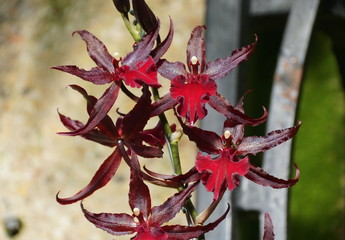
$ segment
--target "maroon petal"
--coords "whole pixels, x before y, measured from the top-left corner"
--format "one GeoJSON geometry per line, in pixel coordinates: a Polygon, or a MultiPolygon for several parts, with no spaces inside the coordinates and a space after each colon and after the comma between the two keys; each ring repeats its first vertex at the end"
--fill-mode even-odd
{"type": "MultiPolygon", "coordinates": [[[[114,141],[114,139],[107,136],[97,129],[94,129],[87,133],[88,134],[80,135],[84,138],[101,144],[107,146],[112,147],[116,145],[116,141],[114,141]]],[[[84,124],[79,121],[75,120],[70,119],[72,118],[67,117],[62,114],[58,113],[61,121],[65,127],[69,129],[70,131],[74,131],[80,128],[84,127],[84,124]]]]}
{"type": "MultiPolygon", "coordinates": [[[[138,168],[136,167],[131,167],[130,183],[129,200],[129,204],[132,209],[136,208],[142,213],[144,218],[147,219],[149,216],[151,212],[151,199],[149,189],[145,183],[144,183],[140,172],[138,168]]],[[[131,162],[137,164],[138,162],[137,156],[132,151],[131,158],[131,162]]]]}
{"type": "Polygon", "coordinates": [[[254,119],[246,115],[240,111],[238,110],[229,103],[227,99],[226,99],[221,95],[217,92],[216,94],[210,97],[209,105],[217,111],[232,120],[233,125],[242,124],[246,126],[256,126],[262,124],[266,119],[268,114],[266,110],[263,106],[264,113],[260,118],[254,119]]]}
{"type": "Polygon", "coordinates": [[[63,132],[58,134],[70,136],[82,135],[92,130],[102,121],[109,111],[113,105],[117,98],[120,87],[119,86],[115,81],[105,92],[95,105],[90,114],[90,117],[85,126],[75,131],[71,132],[63,132]]]}
{"type": "Polygon", "coordinates": [[[87,50],[89,55],[97,65],[99,67],[104,69],[111,73],[115,73],[115,69],[113,63],[114,58],[110,55],[105,45],[97,38],[92,34],[85,30],[81,30],[83,31],[77,31],[72,34],[78,33],[81,37],[86,43],[87,47],[87,50]]]}
{"type": "Polygon", "coordinates": [[[146,86],[142,90],[142,96],[141,96],[136,104],[131,111],[127,114],[125,116],[123,119],[122,134],[126,139],[135,138],[138,134],[146,125],[150,117],[151,101],[151,96],[150,92],[146,86]]]}
{"type": "Polygon", "coordinates": [[[81,205],[82,210],[86,219],[95,225],[96,227],[108,232],[109,233],[113,235],[127,235],[136,232],[136,223],[133,218],[133,217],[127,214],[98,213],[99,214],[92,213],[88,211],[81,205]]]}
{"type": "MultiPolygon", "coordinates": [[[[107,114],[97,126],[97,129],[99,129],[101,133],[109,138],[113,139],[113,141],[114,141],[120,137],[116,128],[111,118],[110,118],[107,114]]],[[[96,103],[97,103],[97,98],[88,94],[85,89],[77,85],[72,84],[70,87],[78,92],[83,95],[87,102],[87,111],[90,116],[92,112],[96,103]]]]}
{"type": "Polygon", "coordinates": [[[157,38],[159,30],[159,24],[158,26],[144,36],[142,40],[139,42],[134,44],[134,51],[128,54],[122,61],[123,65],[127,65],[131,68],[135,68],[138,64],[146,60],[150,55],[152,49],[157,38]]]}
{"type": "Polygon", "coordinates": [[[166,37],[156,48],[151,51],[151,55],[154,61],[155,62],[157,63],[160,58],[164,55],[170,46],[173,38],[174,32],[174,28],[173,23],[171,17],[170,19],[170,26],[169,31],[166,37]]]}
{"type": "Polygon", "coordinates": [[[51,68],[54,69],[69,73],[78,77],[82,78],[82,79],[93,83],[98,85],[102,85],[108,83],[109,83],[115,80],[114,75],[106,71],[101,68],[97,67],[92,68],[91,70],[87,70],[81,69],[74,65],[67,65],[63,66],[56,66],[51,68]]]}
{"type": "Polygon", "coordinates": [[[170,93],[168,93],[152,104],[152,109],[150,115],[150,117],[156,116],[161,114],[166,111],[173,108],[177,103],[177,101],[171,97],[170,93]]]}
{"type": "Polygon", "coordinates": [[[129,147],[137,154],[140,156],[147,158],[158,158],[162,157],[163,153],[162,149],[157,147],[146,146],[141,144],[132,144],[128,143],[130,144],[125,144],[129,147]]]}
{"type": "Polygon", "coordinates": [[[162,205],[153,207],[151,211],[151,215],[150,222],[153,223],[160,225],[170,220],[175,217],[175,216],[181,209],[184,204],[186,199],[190,196],[193,191],[195,191],[198,184],[198,182],[191,185],[185,189],[180,192],[177,193],[171,197],[166,200],[162,205]]]}
{"type": "Polygon", "coordinates": [[[58,197],[59,192],[56,197],[56,199],[59,203],[64,205],[67,204],[71,204],[78,201],[83,199],[89,196],[97,190],[101,188],[107,184],[114,175],[116,172],[120,164],[121,160],[121,156],[117,148],[116,148],[114,152],[105,160],[97,171],[92,179],[89,184],[77,193],[71,197],[66,198],[62,198],[58,197]]]}
{"type": "MultiPolygon", "coordinates": [[[[142,176],[145,181],[149,181],[150,183],[158,186],[171,188],[176,189],[184,186],[183,183],[177,182],[168,181],[155,178],[151,176],[144,172],[141,172],[142,176]]],[[[146,168],[145,170],[147,171],[146,168]]]]}
{"type": "MultiPolygon", "coordinates": [[[[163,125],[159,120],[157,124],[154,128],[145,130],[140,132],[140,136],[143,140],[143,141],[152,146],[156,146],[162,148],[166,141],[165,136],[163,125]]],[[[176,125],[174,124],[173,123],[170,127],[173,132],[176,130],[176,125]]]]}
{"type": "Polygon", "coordinates": [[[215,133],[211,131],[202,130],[202,129],[192,126],[188,126],[182,122],[183,121],[179,118],[178,118],[181,125],[183,129],[183,132],[187,135],[189,139],[197,144],[198,149],[199,149],[204,152],[211,154],[218,154],[222,152],[223,146],[221,137],[220,137],[215,133]]]}
{"type": "Polygon", "coordinates": [[[266,211],[265,216],[264,227],[264,231],[263,240],[273,240],[275,239],[275,235],[273,231],[274,231],[273,226],[273,224],[270,216],[266,211]]]}
{"type": "Polygon", "coordinates": [[[177,77],[182,75],[183,76],[187,76],[188,72],[186,71],[185,66],[183,63],[179,62],[174,62],[172,63],[164,59],[159,63],[158,71],[163,77],[168,79],[171,80],[172,80],[177,77]]]}
{"type": "MultiPolygon", "coordinates": [[[[227,118],[224,123],[223,131],[223,135],[225,131],[230,131],[231,137],[232,138],[231,140],[233,144],[238,145],[242,140],[244,136],[244,130],[245,126],[243,124],[239,124],[231,118],[227,118]]],[[[243,100],[245,95],[243,96],[242,96],[235,107],[235,109],[243,113],[244,113],[244,111],[243,104],[244,106],[243,100]]]]}
{"type": "Polygon", "coordinates": [[[122,78],[126,85],[130,86],[131,87],[136,87],[138,88],[144,84],[148,85],[149,86],[157,88],[161,87],[161,86],[158,82],[157,74],[157,70],[154,62],[151,56],[150,56],[145,60],[144,60],[138,64],[135,68],[131,69],[127,66],[124,66],[120,69],[123,70],[123,74],[121,71],[117,71],[119,78],[122,78]]]}
{"type": "Polygon", "coordinates": [[[219,218],[214,222],[207,224],[203,226],[188,226],[174,225],[170,225],[164,226],[162,227],[168,235],[170,240],[171,239],[188,240],[188,239],[195,238],[199,237],[199,236],[216,228],[220,222],[224,220],[230,209],[230,208],[229,204],[228,207],[225,213],[219,218]]]}
{"type": "Polygon", "coordinates": [[[199,181],[201,176],[198,172],[195,167],[191,168],[187,173],[179,175],[169,175],[157,173],[152,171],[148,169],[144,166],[144,169],[150,176],[161,179],[166,180],[173,182],[181,183],[189,183],[199,181]]]}
{"type": "Polygon", "coordinates": [[[298,121],[298,125],[293,127],[280,130],[276,130],[271,132],[266,136],[262,137],[253,136],[249,137],[244,137],[241,143],[238,147],[237,149],[239,153],[244,155],[251,154],[255,155],[256,154],[270,149],[292,138],[297,132],[301,124],[301,121],[298,121]]]}
{"type": "Polygon", "coordinates": [[[210,62],[206,65],[206,69],[203,74],[207,74],[212,78],[216,80],[216,79],[220,79],[226,76],[232,69],[236,67],[242,62],[248,59],[249,55],[253,52],[256,45],[258,39],[256,35],[255,36],[255,42],[247,46],[238,49],[233,51],[230,57],[215,60],[210,62]]]}
{"type": "Polygon", "coordinates": [[[191,66],[191,59],[192,57],[196,57],[200,65],[200,67],[198,73],[203,73],[203,71],[205,67],[206,62],[206,58],[205,41],[203,35],[203,31],[207,28],[204,26],[198,26],[193,29],[193,30],[187,45],[187,61],[188,68],[190,72],[193,72],[190,66],[191,66]]]}
{"type": "Polygon", "coordinates": [[[270,186],[270,187],[279,189],[280,188],[286,188],[290,187],[294,185],[298,182],[300,174],[300,172],[296,164],[294,164],[294,165],[296,169],[296,174],[294,178],[292,179],[286,180],[277,178],[268,174],[264,170],[259,167],[252,165],[248,173],[244,176],[248,179],[260,185],[265,186],[270,186]]]}

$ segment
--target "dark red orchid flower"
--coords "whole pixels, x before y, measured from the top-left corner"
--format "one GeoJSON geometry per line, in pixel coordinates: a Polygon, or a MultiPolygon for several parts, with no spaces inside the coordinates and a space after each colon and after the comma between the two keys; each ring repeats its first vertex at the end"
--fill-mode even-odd
{"type": "MultiPolygon", "coordinates": [[[[151,207],[151,199],[149,189],[142,179],[141,174],[137,167],[133,166],[131,170],[129,198],[129,204],[132,210],[133,214],[131,215],[124,213],[117,214],[109,213],[100,213],[96,214],[88,211],[82,206],[82,209],[86,218],[97,227],[113,235],[126,235],[136,233],[132,240],[185,240],[197,237],[205,233],[214,229],[225,217],[229,210],[229,207],[224,215],[214,222],[203,226],[164,225],[180,211],[186,200],[196,188],[198,183],[194,183],[166,200],[162,205],[151,207]]],[[[131,154],[132,158],[136,158],[135,154],[131,154]]]]}
{"type": "Polygon", "coordinates": [[[96,63],[97,67],[95,67],[90,70],[85,70],[73,65],[57,66],[52,68],[75,75],[85,80],[100,85],[123,80],[125,84],[131,87],[139,87],[144,84],[154,87],[160,87],[157,77],[157,73],[155,64],[150,54],[158,34],[159,28],[158,26],[155,30],[144,36],[142,40],[134,45],[134,51],[128,54],[123,60],[114,58],[108,51],[106,47],[99,39],[89,32],[85,30],[73,32],[73,36],[77,32],[85,42],[87,47],[87,51],[92,60],[96,63]]]}
{"type": "MultiPolygon", "coordinates": [[[[253,52],[257,41],[257,36],[255,42],[245,47],[243,47],[232,52],[231,56],[222,59],[218,59],[207,63],[206,58],[205,39],[204,41],[203,32],[206,26],[197,26],[192,32],[187,47],[187,71],[184,64],[180,62],[175,62],[171,63],[166,60],[162,60],[159,64],[158,72],[164,77],[171,80],[170,94],[165,103],[163,104],[171,105],[171,101],[174,101],[178,103],[177,111],[180,116],[186,118],[186,120],[192,124],[197,120],[205,117],[207,113],[205,106],[206,103],[217,101],[217,98],[213,98],[217,93],[217,85],[215,81],[224,77],[234,68],[243,61],[248,59],[249,55],[253,52]]],[[[215,103],[210,105],[212,106],[216,104],[215,103]]]]}
{"type": "Polygon", "coordinates": [[[95,128],[98,124],[107,114],[115,102],[117,98],[122,82],[131,87],[138,87],[145,85],[156,87],[160,87],[157,77],[157,71],[155,63],[167,50],[171,43],[173,35],[173,25],[170,20],[170,29],[168,34],[164,41],[152,50],[159,31],[159,25],[152,31],[146,34],[140,42],[134,45],[134,51],[130,53],[123,59],[116,59],[110,55],[105,45],[97,38],[86,30],[74,32],[79,34],[86,43],[88,54],[98,66],[88,70],[81,69],[74,65],[58,66],[52,68],[69,73],[96,84],[101,84],[112,83],[94,105],[94,109],[92,109],[88,122],[81,128],[68,134],[71,135],[82,135],[95,128]]]}
{"type": "MultiPolygon", "coordinates": [[[[158,129],[150,130],[143,130],[149,118],[149,114],[151,105],[150,93],[146,86],[144,87],[142,97],[140,97],[137,103],[131,111],[123,117],[117,119],[116,126],[107,114],[93,130],[81,135],[82,137],[110,147],[116,147],[114,151],[101,165],[88,185],[71,197],[67,198],[59,198],[57,195],[57,201],[62,204],[70,204],[85,198],[100,188],[106,185],[116,172],[120,164],[121,160],[127,153],[122,150],[125,146],[139,155],[148,158],[157,157],[161,157],[163,153],[162,149],[164,141],[158,129]]],[[[60,118],[65,127],[73,131],[85,126],[80,121],[74,120],[60,114],[60,118]]],[[[84,89],[76,85],[71,87],[81,93],[87,101],[88,112],[92,111],[97,100],[95,97],[88,95],[84,89]]],[[[66,133],[59,133],[64,135],[66,133]]]]}
{"type": "MultiPolygon", "coordinates": [[[[275,188],[283,188],[292,186],[298,181],[299,175],[299,171],[295,164],[296,174],[294,179],[285,180],[276,178],[268,174],[259,167],[254,165],[249,162],[249,155],[255,155],[258,153],[266,151],[292,138],[297,132],[301,124],[299,120],[297,126],[285,129],[270,132],[267,136],[261,137],[256,136],[244,137],[244,124],[238,124],[232,119],[227,119],[224,124],[223,134],[222,137],[213,132],[203,130],[193,126],[188,126],[180,120],[184,133],[188,136],[190,140],[195,142],[200,150],[206,153],[216,155],[215,157],[198,153],[195,166],[199,173],[203,173],[203,182],[207,190],[214,192],[214,199],[218,199],[220,193],[226,188],[233,191],[239,184],[239,176],[243,176],[258,184],[275,188]]],[[[234,108],[243,113],[243,103],[241,98],[240,103],[234,108]]]]}

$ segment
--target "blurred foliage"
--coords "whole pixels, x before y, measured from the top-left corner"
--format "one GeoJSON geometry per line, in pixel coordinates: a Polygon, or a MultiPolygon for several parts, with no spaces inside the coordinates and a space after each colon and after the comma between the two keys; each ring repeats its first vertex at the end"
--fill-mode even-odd
{"type": "Polygon", "coordinates": [[[344,125],[345,115],[344,90],[341,85],[337,63],[331,49],[332,45],[328,37],[316,31],[312,38],[301,96],[298,117],[303,121],[303,125],[295,140],[295,146],[294,159],[300,168],[302,173],[300,181],[296,186],[291,189],[291,218],[290,239],[309,239],[320,240],[330,239],[334,240],[341,239],[341,231],[343,205],[342,187],[341,182],[344,177],[345,143],[345,132],[344,125]]]}
{"type": "MultiPolygon", "coordinates": [[[[303,122],[299,132],[295,138],[293,156],[301,171],[300,181],[290,190],[290,200],[289,239],[298,240],[306,239],[321,240],[340,240],[344,235],[344,200],[345,156],[345,98],[338,67],[335,57],[332,51],[332,43],[329,37],[321,31],[316,30],[313,34],[305,65],[304,78],[300,94],[300,103],[297,118],[303,122]]],[[[256,33],[259,37],[259,42],[255,51],[248,62],[244,64],[243,73],[245,80],[240,87],[240,94],[249,89],[255,90],[246,96],[245,101],[252,104],[245,111],[252,116],[260,116],[261,110],[260,105],[268,107],[273,76],[283,33],[283,27],[286,21],[286,14],[273,16],[254,18],[251,24],[250,34],[256,33]]],[[[245,134],[254,135],[264,135],[266,128],[262,127],[249,129],[245,134]]],[[[254,160],[256,164],[260,164],[262,155],[258,155],[254,160]]],[[[247,44],[253,36],[248,35],[247,44]]]]}

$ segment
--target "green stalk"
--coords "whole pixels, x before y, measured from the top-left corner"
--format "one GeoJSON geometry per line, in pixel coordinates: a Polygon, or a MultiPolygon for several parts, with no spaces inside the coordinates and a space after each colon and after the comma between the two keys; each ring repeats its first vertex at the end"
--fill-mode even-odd
{"type": "Polygon", "coordinates": [[[126,27],[133,38],[135,42],[139,42],[142,38],[141,34],[139,32],[133,24],[131,24],[128,18],[126,18],[124,14],[121,14],[121,16],[126,27]]]}

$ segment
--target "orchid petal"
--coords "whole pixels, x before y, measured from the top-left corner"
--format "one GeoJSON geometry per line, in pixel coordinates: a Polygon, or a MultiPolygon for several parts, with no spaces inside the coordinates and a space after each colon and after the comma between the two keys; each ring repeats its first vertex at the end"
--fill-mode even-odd
{"type": "Polygon", "coordinates": [[[232,70],[236,67],[242,62],[248,59],[249,55],[253,52],[257,43],[258,38],[255,34],[255,42],[251,44],[233,51],[231,55],[231,56],[225,58],[219,59],[217,59],[208,63],[207,63],[205,72],[203,73],[209,75],[209,77],[215,79],[219,79],[223,78],[232,70]]]}
{"type": "Polygon", "coordinates": [[[127,138],[129,138],[136,137],[139,132],[143,130],[143,129],[146,125],[150,117],[151,101],[151,96],[150,92],[146,86],[142,90],[142,95],[139,99],[136,104],[131,111],[127,114],[125,116],[123,119],[122,134],[127,138]]]}
{"type": "Polygon", "coordinates": [[[93,129],[102,121],[109,111],[113,105],[117,98],[120,87],[119,86],[115,81],[105,92],[95,105],[90,114],[90,117],[86,124],[81,128],[75,131],[71,132],[66,132],[58,133],[62,135],[72,136],[81,135],[85,134],[93,129]]]}
{"type": "Polygon", "coordinates": [[[198,184],[198,182],[191,185],[185,189],[177,193],[171,197],[166,200],[162,205],[153,207],[151,211],[151,215],[150,222],[153,223],[160,225],[170,220],[175,217],[175,216],[180,210],[184,204],[186,200],[191,194],[194,190],[195,191],[198,184]]]}
{"type": "Polygon", "coordinates": [[[207,28],[204,26],[198,26],[193,29],[193,30],[187,45],[187,65],[190,72],[193,72],[191,66],[191,58],[195,56],[198,61],[200,66],[198,73],[203,73],[206,62],[206,58],[205,41],[203,35],[203,31],[207,28]]]}
{"type": "Polygon", "coordinates": [[[151,55],[154,61],[155,62],[157,63],[160,58],[164,55],[170,46],[173,38],[174,32],[174,27],[171,17],[170,20],[170,24],[169,31],[165,39],[155,48],[151,51],[151,55]]]}
{"type": "Polygon", "coordinates": [[[63,66],[56,66],[51,68],[54,69],[62,71],[74,75],[83,79],[83,80],[91,82],[98,85],[102,85],[114,81],[115,79],[114,75],[103,69],[98,67],[95,67],[90,70],[85,70],[73,65],[67,65],[63,66]]]}
{"type": "Polygon", "coordinates": [[[158,72],[165,78],[172,80],[177,77],[182,75],[183,76],[187,76],[188,72],[186,71],[185,66],[183,63],[179,62],[170,62],[164,59],[158,63],[159,67],[158,68],[158,72]]]}
{"type": "Polygon", "coordinates": [[[251,154],[255,155],[256,154],[260,152],[266,151],[290,139],[295,136],[301,124],[301,121],[298,121],[298,125],[293,127],[280,130],[276,130],[269,133],[266,136],[262,137],[252,136],[248,137],[244,137],[241,143],[237,148],[238,152],[244,155],[251,154]]]}
{"type": "Polygon", "coordinates": [[[244,176],[248,179],[260,185],[265,186],[269,186],[273,188],[279,189],[280,188],[286,188],[290,187],[294,185],[298,182],[300,174],[300,172],[296,164],[294,164],[294,165],[296,169],[296,174],[294,178],[288,180],[280,179],[270,175],[264,171],[264,170],[259,167],[252,165],[249,170],[248,173],[244,176]]]}
{"type": "MultiPolygon", "coordinates": [[[[114,140],[118,139],[120,137],[116,128],[111,118],[107,115],[100,121],[101,122],[97,125],[97,129],[99,129],[102,134],[114,140]]],[[[87,102],[87,111],[90,116],[92,112],[96,103],[97,103],[97,98],[88,94],[85,89],[77,85],[72,84],[70,87],[78,92],[83,95],[87,102]]]]}
{"type": "Polygon", "coordinates": [[[119,77],[123,79],[126,85],[130,86],[131,87],[137,87],[137,88],[144,84],[146,84],[149,86],[153,87],[158,88],[161,86],[158,82],[157,74],[157,70],[154,62],[151,56],[149,56],[146,60],[139,63],[138,64],[135,68],[131,69],[127,66],[122,66],[117,72],[119,77]]]}
{"type": "Polygon", "coordinates": [[[72,34],[78,33],[81,37],[86,43],[87,47],[87,51],[89,55],[97,65],[99,67],[109,72],[114,73],[115,72],[115,68],[113,64],[113,62],[114,58],[110,55],[106,47],[99,39],[89,32],[85,30],[81,30],[83,31],[76,31],[72,34]]]}
{"type": "Polygon", "coordinates": [[[188,126],[182,122],[180,118],[178,118],[183,129],[183,131],[189,138],[189,139],[197,144],[198,149],[209,154],[220,154],[223,148],[222,139],[215,133],[211,131],[203,130],[199,128],[191,126],[188,126]]]}
{"type": "Polygon", "coordinates": [[[126,65],[132,68],[136,67],[139,63],[144,61],[149,57],[155,41],[158,35],[159,29],[159,25],[154,29],[146,34],[140,42],[134,44],[133,49],[134,47],[134,51],[128,54],[122,61],[123,65],[126,65]]]}
{"type": "MultiPolygon", "coordinates": [[[[143,181],[141,174],[137,168],[138,167],[131,167],[130,183],[129,200],[129,204],[132,209],[137,208],[143,215],[146,220],[149,216],[151,212],[151,200],[149,188],[147,186],[143,181]]],[[[137,156],[132,151],[131,158],[131,162],[137,164],[138,162],[137,156]]]]}
{"type": "Polygon", "coordinates": [[[91,68],[91,70],[85,70],[73,65],[67,65],[65,66],[60,66],[52,67],[52,69],[54,69],[69,73],[87,81],[94,83],[92,84],[102,85],[114,81],[114,75],[98,67],[91,68]]]}
{"type": "Polygon", "coordinates": [[[163,226],[162,228],[165,230],[169,237],[169,239],[187,240],[190,239],[198,237],[201,235],[214,229],[218,226],[218,224],[224,220],[230,209],[230,208],[229,204],[228,207],[224,214],[219,218],[215,221],[205,225],[201,226],[185,226],[177,225],[163,226]]]}
{"type": "Polygon", "coordinates": [[[162,149],[157,147],[150,146],[146,146],[141,144],[125,144],[127,145],[137,154],[145,158],[157,158],[162,157],[163,153],[162,149]]]}
{"type": "Polygon", "coordinates": [[[95,225],[96,227],[108,232],[108,233],[119,236],[120,235],[125,235],[134,233],[136,230],[136,223],[133,218],[133,217],[127,214],[121,213],[123,214],[101,213],[96,214],[88,211],[81,205],[82,210],[86,219],[95,225]]]}
{"type": "MultiPolygon", "coordinates": [[[[109,147],[112,147],[116,145],[116,141],[103,133],[97,129],[94,129],[83,135],[80,135],[85,139],[93,141],[109,147]]],[[[58,113],[61,121],[65,127],[72,131],[74,131],[80,128],[84,127],[84,124],[79,121],[75,120],[73,120],[70,118],[65,116],[65,115],[58,113]]]]}
{"type": "Polygon", "coordinates": [[[150,115],[150,117],[157,116],[166,111],[173,108],[177,103],[177,101],[171,97],[170,93],[169,93],[165,95],[152,104],[152,109],[150,115]]]}
{"type": "Polygon", "coordinates": [[[254,119],[246,115],[231,105],[226,98],[225,98],[217,92],[216,94],[210,97],[209,105],[217,111],[219,112],[228,118],[232,119],[233,124],[242,124],[246,126],[256,126],[261,124],[266,120],[268,113],[267,115],[267,110],[263,107],[264,112],[262,116],[260,118],[254,119]]]}
{"type": "Polygon", "coordinates": [[[64,205],[67,204],[71,204],[87,197],[93,193],[97,190],[106,185],[114,175],[116,172],[120,164],[121,160],[121,156],[119,153],[118,149],[116,148],[114,152],[105,160],[95,174],[88,185],[71,197],[65,198],[59,198],[57,193],[56,199],[59,203],[64,205]]]}

